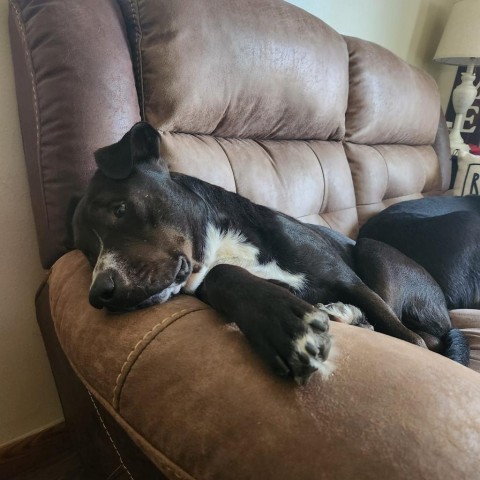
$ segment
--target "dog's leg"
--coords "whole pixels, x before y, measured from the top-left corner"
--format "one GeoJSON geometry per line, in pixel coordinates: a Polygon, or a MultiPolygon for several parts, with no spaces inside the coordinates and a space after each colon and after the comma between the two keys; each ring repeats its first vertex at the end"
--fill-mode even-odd
{"type": "Polygon", "coordinates": [[[370,324],[374,327],[375,331],[399,338],[424,348],[427,348],[424,340],[416,333],[407,328],[401,321],[389,305],[376,293],[366,285],[357,277],[357,282],[353,283],[349,283],[339,287],[343,292],[340,299],[346,303],[354,304],[357,307],[365,314],[370,324]]]}
{"type": "Polygon", "coordinates": [[[311,375],[318,370],[325,374],[331,373],[331,365],[326,361],[331,347],[331,339],[329,334],[328,315],[297,297],[282,287],[253,275],[241,267],[226,265],[218,265],[209,272],[196,292],[201,299],[226,316],[229,320],[234,321],[260,355],[273,369],[276,373],[283,376],[290,375],[300,384],[306,383],[311,375]]]}
{"type": "Polygon", "coordinates": [[[424,340],[430,350],[443,353],[449,357],[463,364],[468,365],[469,353],[468,345],[460,331],[452,328],[445,298],[440,287],[429,273],[421,266],[394,248],[382,242],[367,238],[363,238],[358,241],[354,251],[356,271],[365,283],[373,290],[392,308],[396,315],[407,327],[420,335],[424,340]]]}

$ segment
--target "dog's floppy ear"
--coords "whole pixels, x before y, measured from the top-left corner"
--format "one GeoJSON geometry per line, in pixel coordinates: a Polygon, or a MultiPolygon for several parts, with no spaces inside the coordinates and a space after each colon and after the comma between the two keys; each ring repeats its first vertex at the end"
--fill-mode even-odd
{"type": "Polygon", "coordinates": [[[160,153],[160,137],[157,131],[149,124],[145,122],[137,122],[122,138],[119,142],[99,149],[94,153],[95,159],[98,167],[107,177],[118,180],[127,178],[131,173],[136,164],[144,162],[157,162],[158,166],[163,170],[168,171],[166,164],[161,158],[160,153]]]}

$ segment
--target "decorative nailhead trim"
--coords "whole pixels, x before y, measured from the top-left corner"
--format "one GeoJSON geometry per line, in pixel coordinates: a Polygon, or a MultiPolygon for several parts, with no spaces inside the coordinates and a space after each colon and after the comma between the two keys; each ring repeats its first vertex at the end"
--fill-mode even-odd
{"type": "Polygon", "coordinates": [[[98,417],[102,425],[104,430],[108,437],[118,457],[121,465],[131,480],[134,480],[130,472],[124,463],[121,455],[107,428],[99,411],[95,401],[92,395],[88,389],[87,388],[87,392],[94,407],[98,417]]]}

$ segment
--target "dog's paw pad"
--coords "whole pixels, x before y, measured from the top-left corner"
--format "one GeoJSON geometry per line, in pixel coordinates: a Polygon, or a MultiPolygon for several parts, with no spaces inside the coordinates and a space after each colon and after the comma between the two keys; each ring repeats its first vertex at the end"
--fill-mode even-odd
{"type": "Polygon", "coordinates": [[[338,322],[373,330],[373,326],[367,321],[365,316],[362,311],[353,305],[338,302],[325,305],[317,303],[316,308],[327,314],[330,319],[338,322]]]}

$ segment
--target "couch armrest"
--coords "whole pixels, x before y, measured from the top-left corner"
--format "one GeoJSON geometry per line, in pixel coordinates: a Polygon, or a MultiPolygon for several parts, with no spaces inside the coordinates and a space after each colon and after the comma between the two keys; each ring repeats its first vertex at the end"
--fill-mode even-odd
{"type": "Polygon", "coordinates": [[[180,296],[162,305],[127,314],[115,315],[90,308],[87,297],[91,270],[80,252],[70,252],[56,263],[49,279],[51,308],[56,330],[66,355],[82,381],[168,478],[229,479],[304,479],[339,478],[344,479],[477,478],[480,449],[480,375],[438,355],[390,337],[342,324],[331,324],[334,337],[336,370],[327,381],[315,374],[305,387],[274,377],[253,352],[238,329],[224,323],[217,313],[194,297],[180,296]]]}

